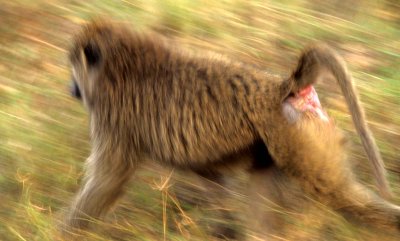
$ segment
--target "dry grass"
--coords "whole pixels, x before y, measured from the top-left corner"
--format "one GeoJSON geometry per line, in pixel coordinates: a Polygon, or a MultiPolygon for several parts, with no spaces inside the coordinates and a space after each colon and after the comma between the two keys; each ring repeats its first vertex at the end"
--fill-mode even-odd
{"type": "MultiPolygon", "coordinates": [[[[0,235],[0,240],[57,240],[56,226],[77,188],[82,175],[82,165],[89,151],[86,113],[80,104],[68,95],[69,72],[66,54],[72,34],[81,23],[94,16],[102,16],[114,21],[130,24],[132,28],[151,29],[180,40],[186,46],[210,49],[284,75],[294,63],[296,55],[303,46],[314,41],[325,41],[340,49],[348,61],[362,96],[371,125],[389,170],[391,184],[397,197],[394,202],[400,203],[400,68],[400,4],[395,0],[355,0],[344,3],[340,1],[294,0],[277,1],[245,0],[203,1],[178,0],[68,1],[64,0],[44,1],[1,1],[0,18],[0,235]]],[[[205,202],[203,189],[196,178],[175,172],[171,179],[159,179],[169,177],[171,170],[149,165],[138,173],[123,199],[104,223],[99,223],[101,232],[86,233],[86,240],[212,240],[208,230],[214,223],[223,221],[213,217],[214,210],[196,204],[205,202]]],[[[381,232],[351,225],[327,208],[315,203],[307,213],[294,213],[276,207],[287,219],[290,227],[283,238],[274,237],[278,240],[397,240],[393,237],[385,237],[381,232]]],[[[319,90],[322,101],[353,141],[352,161],[361,179],[373,188],[372,175],[339,92],[329,84],[321,84],[319,90]]],[[[237,184],[231,207],[239,216],[243,215],[241,203],[247,198],[240,194],[244,177],[240,175],[235,180],[237,184]]],[[[266,202],[265,208],[273,208],[270,203],[266,202]]]]}

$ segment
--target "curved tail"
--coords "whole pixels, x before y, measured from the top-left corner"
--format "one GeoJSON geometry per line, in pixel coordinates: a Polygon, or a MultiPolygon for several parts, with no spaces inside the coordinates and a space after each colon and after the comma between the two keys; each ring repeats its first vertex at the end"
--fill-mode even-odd
{"type": "Polygon", "coordinates": [[[372,165],[380,194],[385,198],[390,198],[392,194],[386,178],[386,171],[380,153],[373,136],[366,123],[364,111],[360,104],[359,98],[356,90],[353,84],[351,74],[348,72],[345,61],[336,52],[326,45],[322,44],[317,44],[306,49],[300,57],[298,65],[291,78],[294,82],[293,91],[296,92],[316,82],[321,77],[326,74],[331,74],[337,81],[340,87],[352,117],[353,122],[357,131],[360,136],[364,149],[372,165]]]}

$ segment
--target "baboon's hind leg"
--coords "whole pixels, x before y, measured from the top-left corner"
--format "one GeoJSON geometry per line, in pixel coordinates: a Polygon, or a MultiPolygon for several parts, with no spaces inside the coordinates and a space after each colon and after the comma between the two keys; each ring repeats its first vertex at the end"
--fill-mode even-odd
{"type": "Polygon", "coordinates": [[[219,239],[224,240],[240,240],[240,234],[237,229],[238,228],[235,224],[237,216],[226,206],[229,206],[228,200],[233,197],[229,191],[230,186],[228,183],[228,178],[218,171],[195,171],[198,175],[202,177],[203,184],[206,188],[207,192],[205,195],[207,199],[207,202],[211,209],[217,211],[217,218],[218,223],[213,227],[211,231],[213,236],[219,239]]]}
{"type": "Polygon", "coordinates": [[[306,118],[293,125],[281,125],[276,127],[273,131],[277,131],[274,141],[268,143],[269,150],[275,161],[277,166],[285,173],[295,178],[304,191],[312,195],[322,202],[327,204],[337,210],[350,215],[352,217],[376,227],[383,227],[400,230],[400,208],[385,201],[370,191],[357,181],[348,165],[344,146],[344,140],[340,131],[335,128],[332,124],[324,122],[319,119],[314,118],[306,118]],[[286,133],[284,136],[277,133],[286,133]]]}
{"type": "Polygon", "coordinates": [[[268,240],[275,235],[279,236],[283,231],[285,223],[279,210],[284,206],[283,201],[282,192],[283,190],[278,186],[283,183],[277,182],[277,170],[273,167],[256,170],[251,170],[247,190],[247,201],[248,214],[246,217],[246,222],[248,226],[247,232],[247,240],[268,240]]]}
{"type": "Polygon", "coordinates": [[[292,240],[296,239],[303,240],[318,240],[320,226],[315,226],[316,223],[312,223],[311,228],[305,232],[297,232],[292,229],[297,228],[299,224],[306,225],[311,222],[309,218],[314,210],[310,201],[304,195],[304,193],[295,180],[291,177],[289,177],[273,164],[268,168],[251,170],[246,194],[249,211],[246,216],[246,222],[248,226],[247,240],[292,240]]]}

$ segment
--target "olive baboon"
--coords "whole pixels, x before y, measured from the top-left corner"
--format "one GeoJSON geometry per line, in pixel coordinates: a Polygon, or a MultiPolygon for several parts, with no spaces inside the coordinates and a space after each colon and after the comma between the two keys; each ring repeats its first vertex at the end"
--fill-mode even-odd
{"type": "Polygon", "coordinates": [[[341,133],[331,122],[326,121],[317,100],[310,99],[313,92],[312,84],[320,77],[332,74],[341,86],[352,114],[355,125],[360,134],[370,159],[374,161],[381,190],[388,192],[383,166],[373,139],[366,126],[363,113],[343,61],[334,52],[324,45],[317,45],[306,50],[301,56],[298,67],[290,78],[283,79],[250,66],[213,55],[200,56],[180,50],[159,36],[150,34],[140,34],[100,21],[92,21],[76,36],[70,53],[75,87],[73,92],[77,97],[81,96],[90,116],[92,151],[86,163],[87,172],[84,186],[76,197],[67,220],[67,227],[84,228],[88,226],[87,216],[98,218],[105,214],[121,193],[124,185],[143,159],[151,159],[180,168],[199,172],[216,171],[225,166],[232,166],[236,163],[249,162],[253,170],[267,165],[268,159],[273,160],[274,167],[295,178],[303,188],[338,210],[342,210],[371,224],[399,228],[400,209],[371,193],[356,181],[347,166],[341,133]],[[311,105],[305,109],[298,105],[302,101],[306,101],[311,105]],[[262,151],[258,153],[260,142],[262,151]]]}

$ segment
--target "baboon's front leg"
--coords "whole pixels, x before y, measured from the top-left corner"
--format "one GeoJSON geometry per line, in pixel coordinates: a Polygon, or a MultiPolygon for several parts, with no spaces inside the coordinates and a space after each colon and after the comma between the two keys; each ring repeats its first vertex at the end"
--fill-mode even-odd
{"type": "Polygon", "coordinates": [[[129,180],[134,170],[134,163],[120,151],[101,151],[93,152],[87,161],[85,183],[76,197],[73,203],[66,223],[68,228],[76,228],[83,229],[88,227],[90,218],[99,218],[106,213],[122,192],[124,184],[129,180]]]}

